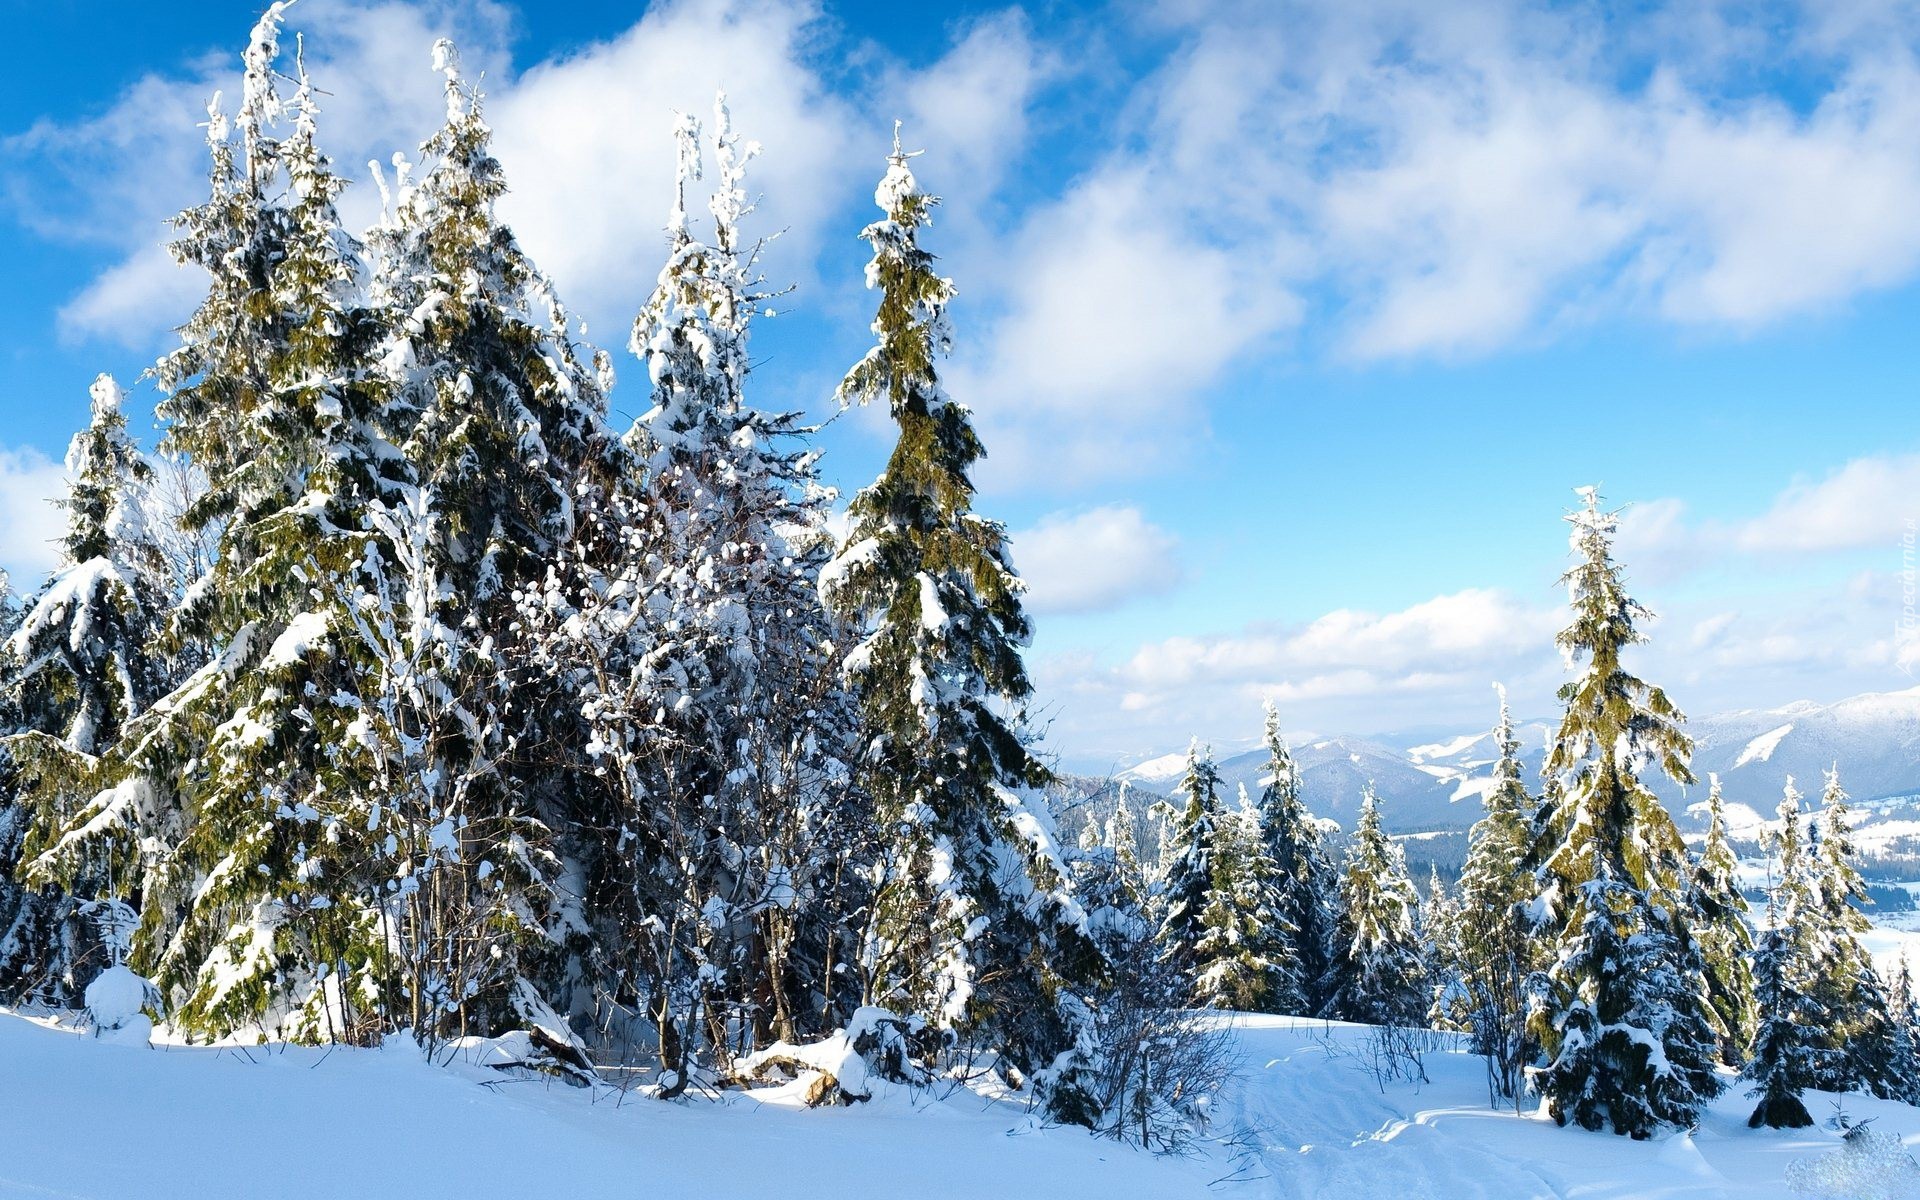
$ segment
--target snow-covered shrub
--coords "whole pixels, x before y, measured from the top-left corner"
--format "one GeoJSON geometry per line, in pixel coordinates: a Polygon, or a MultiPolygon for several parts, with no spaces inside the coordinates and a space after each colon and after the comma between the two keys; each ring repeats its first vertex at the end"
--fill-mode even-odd
{"type": "Polygon", "coordinates": [[[1897,1135],[1871,1128],[1870,1123],[1861,1123],[1847,1132],[1843,1146],[1839,1150],[1793,1163],[1786,1172],[1786,1183],[1794,1194],[1823,1200],[1899,1200],[1920,1196],[1920,1168],[1897,1135]]]}
{"type": "Polygon", "coordinates": [[[1162,1153],[1181,1151],[1206,1130],[1209,1104],[1238,1069],[1229,1031],[1218,1017],[1184,1007],[1185,977],[1168,966],[1144,921],[1120,921],[1099,929],[1097,935],[1112,970],[1107,985],[1088,996],[1090,1046],[1081,1049],[1093,1066],[1092,1089],[1100,1114],[1095,1128],[1100,1133],[1162,1153]]]}
{"type": "Polygon", "coordinates": [[[931,1078],[923,1065],[942,1035],[917,1017],[903,1017],[880,1007],[866,1006],[855,1011],[845,1028],[827,1038],[809,1044],[778,1043],[736,1061],[735,1076],[744,1081],[764,1081],[783,1071],[811,1076],[805,1097],[809,1104],[847,1104],[872,1098],[874,1080],[924,1086],[931,1078]]]}

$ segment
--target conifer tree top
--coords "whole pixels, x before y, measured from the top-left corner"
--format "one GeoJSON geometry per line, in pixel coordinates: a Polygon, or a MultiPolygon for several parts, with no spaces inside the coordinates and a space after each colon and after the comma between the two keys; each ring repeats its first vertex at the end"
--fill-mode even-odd
{"type": "Polygon", "coordinates": [[[1651,763],[1682,784],[1694,782],[1687,763],[1693,746],[1681,727],[1684,717],[1661,690],[1632,675],[1622,664],[1622,651],[1646,639],[1637,626],[1652,614],[1626,592],[1623,569],[1612,559],[1619,514],[1602,509],[1596,488],[1576,488],[1584,504],[1566,517],[1572,527],[1570,545],[1576,562],[1561,579],[1568,589],[1573,616],[1556,640],[1578,674],[1559,691],[1567,709],[1544,768],[1550,790],[1557,784],[1561,792],[1546,814],[1557,844],[1546,866],[1563,881],[1581,883],[1598,878],[1626,882],[1642,888],[1671,887],[1686,850],[1668,814],[1638,775],[1651,763]]]}

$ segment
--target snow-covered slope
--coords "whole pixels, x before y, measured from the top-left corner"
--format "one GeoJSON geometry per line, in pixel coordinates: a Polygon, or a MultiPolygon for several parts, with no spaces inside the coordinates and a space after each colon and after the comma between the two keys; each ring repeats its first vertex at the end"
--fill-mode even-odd
{"type": "Polygon", "coordinates": [[[962,1091],[943,1100],[897,1093],[848,1109],[805,1110],[783,1089],[678,1104],[496,1075],[458,1060],[443,1068],[429,1063],[410,1045],[374,1050],[272,1046],[233,1050],[126,1047],[43,1026],[0,1010],[0,1198],[208,1200],[404,1197],[409,1200],[571,1197],[586,1200],[706,1196],[826,1200],[906,1196],[927,1200],[1044,1195],[1062,1200],[1136,1200],[1206,1196],[1207,1164],[1144,1156],[1076,1129],[1045,1128],[1021,1106],[962,1091]]]}
{"type": "MultiPolygon", "coordinates": [[[[1920,801],[1920,688],[1863,695],[1825,706],[1802,702],[1779,708],[1694,717],[1687,726],[1695,742],[1694,771],[1703,781],[1709,772],[1721,774],[1731,812],[1743,805],[1759,815],[1771,815],[1786,775],[1793,774],[1805,793],[1818,794],[1822,771],[1837,762],[1854,801],[1863,808],[1901,808],[1901,797],[1920,801]]],[[[1489,735],[1471,731],[1451,735],[1428,730],[1414,735],[1315,739],[1296,747],[1309,808],[1350,828],[1358,809],[1360,789],[1369,779],[1382,795],[1387,826],[1396,832],[1467,828],[1479,815],[1479,800],[1488,785],[1494,750],[1489,735]]],[[[1536,778],[1553,726],[1540,720],[1516,727],[1527,778],[1536,778]]],[[[1148,762],[1122,776],[1142,786],[1165,790],[1178,780],[1182,756],[1148,762]]],[[[1263,751],[1226,758],[1220,765],[1228,786],[1243,782],[1256,789],[1265,764],[1263,751]]],[[[1656,776],[1652,783],[1686,826],[1698,825],[1697,816],[1686,812],[1686,801],[1702,799],[1656,776]]]]}
{"type": "MultiPolygon", "coordinates": [[[[1839,1148],[1832,1131],[1747,1131],[1743,1121],[1752,1103],[1737,1090],[1721,1098],[1697,1132],[1648,1143],[1558,1127],[1536,1115],[1489,1108],[1480,1060],[1454,1051],[1426,1054],[1427,1083],[1377,1086],[1358,1056],[1369,1030],[1286,1018],[1227,1016],[1242,1064],[1239,1077],[1217,1101],[1211,1141],[1190,1158],[1154,1158],[1072,1128],[1044,1128],[1018,1105],[962,1090],[943,1098],[894,1093],[848,1109],[803,1110],[788,1090],[670,1104],[525,1080],[491,1079],[462,1062],[435,1067],[412,1049],[147,1049],[108,1044],[0,1012],[0,1197],[122,1198],[345,1197],[723,1196],[845,1200],[906,1196],[919,1200],[1045,1197],[1050,1200],[1262,1200],[1300,1197],[1411,1200],[1627,1200],[1785,1200],[1788,1165],[1839,1148]]],[[[1846,1111],[1915,1141],[1920,1109],[1849,1096],[1846,1111]]],[[[1808,1097],[1816,1115],[1830,1111],[1825,1097],[1808,1097]]]]}

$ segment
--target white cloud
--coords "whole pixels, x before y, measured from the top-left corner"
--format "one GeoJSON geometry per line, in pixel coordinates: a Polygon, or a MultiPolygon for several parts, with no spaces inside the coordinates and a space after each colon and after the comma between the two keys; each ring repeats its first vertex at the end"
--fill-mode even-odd
{"type": "Polygon", "coordinates": [[[1908,134],[1920,118],[1920,62],[1886,45],[1915,43],[1915,30],[1868,22],[1812,25],[1797,37],[1760,24],[1678,10],[1628,22],[1598,23],[1591,8],[1543,10],[1497,0],[1468,6],[1309,3],[1192,5],[1132,11],[1169,50],[1158,68],[1137,84],[1087,166],[1055,200],[1033,204],[987,253],[960,257],[960,280],[990,280],[998,315],[962,354],[955,390],[977,408],[996,454],[983,468],[990,482],[1054,487],[1157,468],[1206,441],[1206,398],[1235,367],[1302,332],[1357,360],[1480,354],[1622,315],[1743,331],[1909,279],[1920,269],[1920,148],[1908,134]],[[1833,82],[1801,109],[1741,88],[1740,66],[1759,58],[1820,67],[1833,82]],[[1647,83],[1622,87],[1645,63],[1647,83]]]}
{"type": "Polygon", "coordinates": [[[660,268],[674,173],[673,112],[697,116],[710,130],[715,93],[726,88],[736,130],[765,149],[750,170],[750,188],[763,197],[754,228],[769,234],[786,231],[774,245],[766,269],[781,282],[808,277],[828,218],[861,190],[864,174],[853,167],[855,112],[824,85],[806,56],[817,7],[758,0],[660,4],[620,36],[530,68],[492,102],[487,112],[512,189],[501,208],[523,242],[572,303],[604,320],[594,333],[602,343],[618,345],[660,268]]]}
{"type": "Polygon", "coordinates": [[[979,354],[963,359],[958,392],[979,410],[991,443],[1005,456],[985,468],[997,478],[1030,477],[1042,471],[1054,487],[1097,476],[1137,472],[1153,460],[1140,457],[1143,444],[1156,456],[1175,453],[1204,431],[1204,422],[1191,419],[1192,403],[1240,354],[1298,315],[1298,303],[1264,266],[1199,240],[1168,217],[1159,180],[1130,168],[1113,168],[1083,182],[1016,238],[1011,260],[1020,264],[1007,311],[986,330],[979,354]]]}
{"type": "MultiPolygon", "coordinates": [[[[488,0],[309,0],[293,12],[326,97],[323,134],[345,172],[360,177],[365,159],[412,147],[438,120],[438,81],[423,65],[432,38],[453,32],[492,93],[489,110],[513,188],[503,210],[602,342],[616,344],[655,270],[670,164],[667,109],[707,112],[714,88],[728,87],[741,131],[767,147],[756,174],[774,279],[805,284],[803,303],[858,317],[847,288],[858,254],[842,244],[877,167],[890,116],[905,116],[928,183],[953,199],[934,242],[960,282],[964,322],[954,392],[976,408],[993,451],[982,478],[1054,488],[1156,468],[1206,441],[1206,398],[1234,368],[1299,334],[1358,358],[1475,354],[1622,314],[1744,330],[1908,279],[1920,268],[1920,30],[1897,10],[1807,11],[1785,23],[1682,7],[1603,22],[1592,8],[1539,9],[1510,0],[1433,7],[1390,0],[1118,7],[1163,52],[1115,104],[1117,60],[1091,26],[1071,22],[1049,43],[1017,9],[972,20],[938,60],[908,67],[875,43],[852,43],[812,0],[677,0],[653,6],[626,32],[513,73],[510,10],[488,0]],[[1037,137],[1072,130],[1071,175],[1013,172],[1037,137]],[[1754,62],[1826,82],[1793,105],[1751,87],[1754,62]],[[826,60],[838,49],[856,58],[852,73],[826,60]]],[[[62,310],[68,336],[148,339],[182,319],[187,286],[151,250],[164,216],[199,197],[204,155],[194,126],[207,91],[234,85],[232,46],[175,74],[137,80],[112,110],[89,122],[38,125],[4,144],[15,207],[43,234],[109,243],[129,255],[62,310]]],[[[349,191],[350,220],[371,217],[371,187],[349,191]]]]}
{"type": "Polygon", "coordinates": [[[1440,720],[1457,720],[1464,729],[1490,713],[1487,686],[1493,679],[1506,682],[1521,713],[1546,712],[1563,667],[1551,640],[1561,617],[1557,609],[1527,605],[1500,591],[1472,589],[1381,614],[1341,609],[1300,625],[1251,625],[1230,633],[1164,638],[1140,646],[1124,661],[1110,664],[1084,653],[1042,658],[1034,671],[1042,695],[1059,707],[1052,714],[1054,736],[1089,759],[1173,747],[1195,733],[1228,745],[1257,731],[1263,701],[1280,703],[1290,726],[1349,732],[1380,732],[1440,720]]]}
{"type": "MultiPolygon", "coordinates": [[[[926,147],[931,155],[925,164],[927,179],[943,197],[942,228],[958,228],[963,243],[981,237],[1000,199],[1001,184],[1011,164],[1030,138],[1030,109],[1039,88],[1064,70],[1056,50],[1036,44],[1025,13],[1013,8],[976,21],[942,58],[918,71],[896,65],[888,73],[874,112],[873,135],[884,135],[888,115],[902,120],[907,149],[926,147]]],[[[984,259],[969,262],[969,276],[978,268],[993,270],[996,264],[984,259]]]]}
{"type": "Polygon", "coordinates": [[[160,242],[132,251],[125,259],[102,272],[81,293],[58,309],[57,328],[62,341],[99,340],[135,350],[146,349],[157,330],[181,323],[205,294],[207,276],[200,268],[179,264],[160,242]]]}
{"type": "MultiPolygon", "coordinates": [[[[1365,734],[1438,726],[1457,733],[1482,728],[1489,715],[1487,683],[1505,682],[1521,718],[1551,717],[1560,707],[1554,695],[1568,671],[1552,640],[1566,616],[1559,606],[1533,607],[1498,591],[1468,590],[1385,613],[1337,611],[1298,626],[1252,625],[1232,632],[1152,640],[1116,663],[1085,652],[1041,658],[1034,668],[1040,694],[1052,703],[1050,736],[1087,764],[1176,749],[1194,734],[1231,746],[1255,736],[1263,700],[1278,702],[1290,727],[1365,734]]],[[[1645,627],[1652,640],[1631,651],[1627,668],[1664,689],[1685,712],[1698,715],[1806,699],[1829,702],[1863,692],[1911,687],[1915,660],[1900,631],[1904,587],[1896,572],[1881,569],[1842,581],[1744,597],[1739,610],[1724,608],[1724,598],[1673,604],[1659,623],[1645,627]]]]}
{"type": "Polygon", "coordinates": [[[1143,646],[1123,668],[1123,676],[1134,685],[1160,687],[1206,680],[1215,683],[1268,683],[1305,678],[1320,680],[1320,694],[1355,694],[1340,687],[1368,688],[1388,679],[1408,683],[1477,671],[1492,679],[1498,668],[1537,654],[1543,642],[1550,642],[1557,614],[1552,610],[1526,606],[1497,590],[1473,589],[1445,595],[1388,614],[1339,609],[1300,627],[1250,630],[1239,634],[1210,637],[1177,637],[1143,646]]]}
{"type": "Polygon", "coordinates": [[[1665,584],[1707,567],[1737,565],[1766,575],[1785,576],[1802,570],[1806,557],[1878,549],[1891,558],[1898,553],[1911,522],[1920,521],[1920,454],[1883,454],[1853,459],[1819,479],[1798,479],[1776,495],[1760,515],[1742,519],[1695,519],[1684,501],[1669,497],[1631,504],[1622,511],[1616,556],[1641,580],[1665,584]]]}
{"type": "Polygon", "coordinates": [[[1162,593],[1178,583],[1177,542],[1170,534],[1148,521],[1135,506],[1110,505],[1075,513],[1055,513],[1041,519],[1032,529],[1014,533],[1012,541],[1016,562],[1029,588],[1028,606],[1034,613],[1082,613],[1113,608],[1133,598],[1162,593]]]}
{"type": "MultiPolygon", "coordinates": [[[[687,111],[710,123],[715,92],[726,89],[738,131],[765,147],[749,178],[762,203],[755,228],[776,237],[762,266],[777,283],[800,282],[819,304],[815,266],[829,232],[847,267],[834,273],[856,282],[860,257],[847,216],[880,175],[890,116],[901,115],[943,155],[939,170],[968,210],[988,210],[1007,165],[1024,147],[1023,119],[1031,92],[1053,67],[1017,12],[986,16],[965,28],[947,54],[911,71],[869,48],[872,70],[852,93],[829,84],[820,6],[767,0],[678,1],[655,5],[619,35],[513,71],[510,65],[511,12],[493,0],[308,0],[292,11],[282,50],[290,58],[294,28],[305,32],[308,69],[322,90],[321,138],[351,186],[341,207],[350,227],[365,227],[378,213],[366,163],[415,150],[443,117],[441,79],[429,69],[429,48],[438,36],[456,37],[468,75],[480,80],[510,189],[501,213],[604,345],[617,346],[659,268],[673,175],[672,112],[687,111]]],[[[170,74],[142,76],[104,114],[65,125],[44,121],[0,145],[12,177],[8,198],[21,218],[43,236],[110,246],[126,256],[60,309],[63,336],[147,345],[185,318],[195,297],[189,273],[173,271],[162,248],[167,217],[202,198],[205,186],[204,107],[211,92],[237,93],[238,28],[230,46],[170,74]]]]}
{"type": "MultiPolygon", "coordinates": [[[[60,333],[70,340],[94,338],[132,346],[147,345],[188,317],[195,297],[190,272],[173,270],[163,248],[168,217],[205,198],[205,108],[212,93],[221,92],[230,115],[239,91],[238,57],[247,30],[236,28],[227,48],[198,58],[172,74],[149,74],[131,83],[111,108],[94,118],[63,124],[44,121],[0,144],[0,156],[12,177],[8,199],[26,224],[44,235],[115,248],[126,255],[60,309],[60,333]]],[[[304,31],[306,67],[320,90],[322,142],[342,174],[358,183],[347,191],[341,210],[351,228],[369,225],[377,213],[377,197],[365,179],[367,160],[413,151],[445,114],[440,78],[428,69],[430,46],[441,35],[458,38],[469,73],[489,83],[503,77],[511,18],[507,8],[490,0],[434,0],[420,5],[388,0],[307,0],[293,10],[282,40],[283,70],[290,72],[295,30],[304,31]]]]}
{"type": "Polygon", "coordinates": [[[15,590],[30,591],[40,577],[56,565],[59,553],[53,543],[65,530],[64,514],[52,502],[66,491],[62,467],[33,448],[12,449],[0,446],[0,568],[12,574],[15,590]]]}
{"type": "Polygon", "coordinates": [[[1767,513],[1744,525],[1737,534],[1740,547],[1750,553],[1834,551],[1877,546],[1894,552],[1912,521],[1920,520],[1920,454],[1873,456],[1853,460],[1822,480],[1797,482],[1779,496],[1767,513]]]}

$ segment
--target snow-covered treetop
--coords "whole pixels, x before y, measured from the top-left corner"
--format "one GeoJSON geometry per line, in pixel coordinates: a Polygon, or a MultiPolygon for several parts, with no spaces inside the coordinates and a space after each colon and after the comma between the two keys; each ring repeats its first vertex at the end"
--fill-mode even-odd
{"type": "Polygon", "coordinates": [[[478,96],[463,83],[457,46],[450,38],[439,38],[432,47],[432,69],[444,76],[447,119],[449,123],[455,123],[469,114],[478,96]]]}
{"type": "Polygon", "coordinates": [[[835,396],[843,407],[886,396],[896,413],[904,406],[934,411],[949,403],[934,367],[937,358],[951,351],[953,333],[945,311],[954,294],[954,284],[933,270],[934,256],[917,246],[916,229],[931,223],[931,212],[939,199],[921,191],[907,163],[919,153],[902,151],[898,121],[886,171],[875,193],[875,202],[887,216],[865,227],[860,236],[874,248],[866,273],[867,287],[882,290],[902,305],[898,312],[882,312],[872,326],[879,342],[843,380],[835,396]]]}
{"type": "Polygon", "coordinates": [[[1567,516],[1574,564],[1564,575],[1573,616],[1556,639],[1575,675],[1559,692],[1566,709],[1543,770],[1548,795],[1539,858],[1563,898],[1595,879],[1627,884],[1650,894],[1680,887],[1687,851],[1669,815],[1638,775],[1653,763],[1682,785],[1694,782],[1688,765],[1693,744],[1681,728],[1685,717],[1660,689],[1634,676],[1622,666],[1622,651],[1645,640],[1637,625],[1652,615],[1626,592],[1622,571],[1612,555],[1619,514],[1603,509],[1595,487],[1575,489],[1583,504],[1567,516]]]}
{"type": "MultiPolygon", "coordinates": [[[[924,151],[906,152],[902,150],[901,135],[902,121],[895,120],[892,150],[888,160],[888,167],[876,189],[874,197],[876,205],[891,216],[902,211],[912,202],[920,201],[929,206],[939,203],[937,198],[920,196],[915,178],[908,166],[909,159],[920,155],[924,151]]],[[[931,224],[931,215],[923,215],[916,224],[931,224]]]]}
{"type": "Polygon", "coordinates": [[[62,542],[69,565],[109,556],[127,562],[126,550],[145,536],[144,488],[152,470],[128,435],[123,410],[125,392],[110,375],[102,373],[90,384],[91,416],[90,426],[73,437],[64,462],[70,481],[67,497],[61,503],[68,513],[68,533],[62,542]]]}
{"type": "Polygon", "coordinates": [[[702,158],[699,148],[700,124],[698,118],[686,113],[674,113],[674,135],[676,146],[676,157],[674,199],[667,225],[671,244],[678,246],[690,237],[687,214],[687,189],[689,184],[702,179],[702,158]]]}
{"type": "MultiPolygon", "coordinates": [[[[693,117],[677,113],[675,127],[677,152],[674,200],[668,217],[669,253],[654,290],[634,322],[628,348],[646,364],[654,390],[654,405],[638,423],[650,450],[676,456],[676,462],[704,455],[732,442],[744,454],[763,438],[746,434],[742,427],[744,381],[748,368],[747,339],[761,299],[761,280],[754,273],[754,252],[741,250],[740,221],[754,210],[744,186],[745,167],[758,154],[758,145],[740,140],[722,92],[715,101],[712,146],[718,172],[717,187],[708,204],[714,225],[711,245],[698,240],[688,224],[687,185],[702,179],[701,126],[693,117]]],[[[649,466],[657,474],[667,465],[657,457],[649,466]]]]}
{"type": "Polygon", "coordinates": [[[747,165],[761,153],[761,145],[756,141],[743,141],[734,129],[726,96],[723,90],[716,96],[714,153],[718,177],[715,190],[709,200],[709,209],[714,219],[716,240],[722,250],[730,255],[738,252],[738,231],[742,221],[754,212],[755,207],[743,185],[747,165]]]}
{"type": "Polygon", "coordinates": [[[263,13],[251,32],[243,60],[242,102],[234,120],[242,137],[248,169],[248,178],[256,193],[263,193],[270,182],[272,169],[271,139],[266,131],[283,116],[283,105],[277,90],[273,68],[279,54],[280,29],[290,0],[274,0],[263,13]]]}

